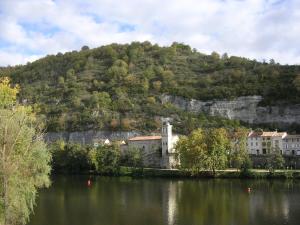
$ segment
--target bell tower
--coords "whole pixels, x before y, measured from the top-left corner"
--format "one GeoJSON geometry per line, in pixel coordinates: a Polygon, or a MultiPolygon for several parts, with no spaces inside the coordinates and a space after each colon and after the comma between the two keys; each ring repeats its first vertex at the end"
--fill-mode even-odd
{"type": "Polygon", "coordinates": [[[162,151],[163,167],[169,167],[169,154],[173,152],[171,152],[173,148],[172,137],[173,137],[172,132],[172,126],[170,123],[168,118],[164,118],[163,120],[162,118],[162,128],[161,132],[162,140],[162,151]]]}

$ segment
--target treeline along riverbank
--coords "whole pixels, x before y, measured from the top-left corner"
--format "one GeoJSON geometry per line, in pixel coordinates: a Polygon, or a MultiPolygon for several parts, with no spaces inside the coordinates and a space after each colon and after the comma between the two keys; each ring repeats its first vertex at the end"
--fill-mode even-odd
{"type": "MultiPolygon", "coordinates": [[[[259,169],[241,168],[242,169],[231,168],[232,162],[229,162],[228,169],[217,169],[214,171],[206,169],[198,169],[198,170],[186,168],[171,169],[145,168],[143,164],[143,160],[139,150],[137,149],[131,149],[124,154],[120,153],[119,147],[115,142],[111,145],[103,145],[96,148],[89,145],[83,145],[72,143],[66,143],[63,141],[58,141],[51,144],[49,148],[52,155],[52,174],[84,174],[95,175],[118,176],[147,177],[158,177],[181,178],[277,178],[300,179],[300,170],[291,170],[292,167],[276,169],[275,167],[260,167],[259,169]]],[[[265,160],[269,159],[266,155],[265,160]]]]}

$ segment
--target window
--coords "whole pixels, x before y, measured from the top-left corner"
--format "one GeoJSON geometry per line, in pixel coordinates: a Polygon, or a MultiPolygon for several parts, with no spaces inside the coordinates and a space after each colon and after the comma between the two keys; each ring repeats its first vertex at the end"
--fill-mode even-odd
{"type": "Polygon", "coordinates": [[[295,150],[292,150],[292,155],[295,155],[295,150]]]}
{"type": "Polygon", "coordinates": [[[263,149],[263,154],[266,154],[266,149],[263,149]]]}
{"type": "Polygon", "coordinates": [[[251,146],[253,146],[253,142],[251,142],[251,146]]]}
{"type": "Polygon", "coordinates": [[[256,142],[256,146],[258,146],[258,142],[256,142]]]}
{"type": "Polygon", "coordinates": [[[270,140],[270,137],[268,137],[267,140],[270,140]]]}
{"type": "Polygon", "coordinates": [[[258,156],[259,154],[259,150],[256,150],[257,154],[258,156]]]}

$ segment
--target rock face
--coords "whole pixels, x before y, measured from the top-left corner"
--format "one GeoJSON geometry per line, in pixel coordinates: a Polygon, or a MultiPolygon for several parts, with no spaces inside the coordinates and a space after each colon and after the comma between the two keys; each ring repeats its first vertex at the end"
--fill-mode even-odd
{"type": "Polygon", "coordinates": [[[95,141],[109,139],[110,141],[119,140],[126,140],[132,137],[137,136],[142,134],[139,132],[134,131],[126,132],[103,131],[99,131],[89,130],[91,131],[71,132],[50,132],[45,134],[44,137],[46,142],[53,142],[57,140],[63,140],[67,142],[70,142],[82,144],[93,144],[95,141]]]}
{"type": "Polygon", "coordinates": [[[247,96],[239,97],[234,100],[220,100],[210,101],[190,100],[180,97],[173,96],[167,95],[161,96],[162,103],[166,103],[168,102],[173,104],[177,107],[187,111],[200,113],[201,112],[205,113],[212,116],[218,116],[230,119],[235,119],[243,121],[252,124],[276,124],[283,128],[287,127],[294,123],[296,124],[300,124],[300,104],[294,105],[286,105],[270,106],[262,107],[257,104],[262,100],[262,96],[247,96]]]}
{"type": "MultiPolygon", "coordinates": [[[[180,97],[164,95],[161,98],[163,104],[168,102],[173,104],[177,107],[187,111],[199,113],[201,112],[213,116],[218,116],[226,118],[240,120],[252,124],[276,124],[283,129],[288,127],[292,124],[300,124],[300,104],[294,105],[284,105],[262,107],[258,105],[262,98],[261,96],[245,96],[237,98],[234,100],[220,100],[210,101],[190,100],[180,97]]],[[[91,144],[96,140],[104,139],[115,140],[126,140],[135,136],[141,135],[141,132],[134,131],[126,132],[102,131],[97,131],[89,130],[91,131],[73,132],[50,132],[45,135],[45,140],[48,142],[52,142],[61,139],[67,142],[72,142],[84,144],[91,144]]]]}

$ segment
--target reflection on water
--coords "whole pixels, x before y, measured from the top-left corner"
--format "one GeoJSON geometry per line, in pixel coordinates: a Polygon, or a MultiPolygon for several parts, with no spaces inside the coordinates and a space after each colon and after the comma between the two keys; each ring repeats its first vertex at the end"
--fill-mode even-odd
{"type": "Polygon", "coordinates": [[[86,183],[88,178],[82,176],[70,177],[66,176],[54,178],[52,187],[41,192],[34,215],[31,219],[30,225],[132,225],[139,225],[143,224],[156,225],[166,224],[171,225],[239,225],[247,224],[264,225],[280,225],[285,224],[298,225],[300,220],[300,183],[295,181],[241,180],[219,180],[207,179],[199,180],[143,179],[99,177],[94,178],[90,188],[86,183]],[[248,193],[247,187],[251,187],[252,192],[248,193]]]}

